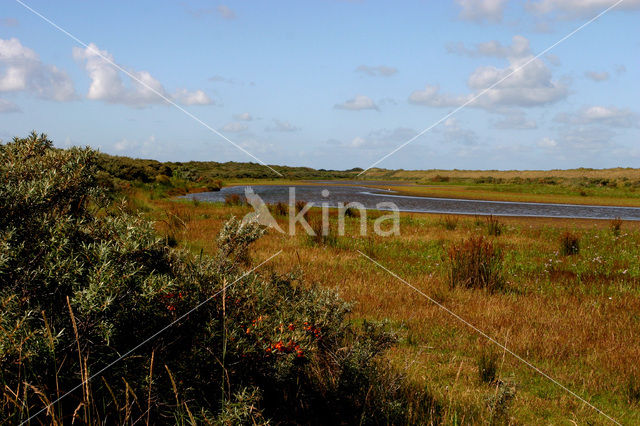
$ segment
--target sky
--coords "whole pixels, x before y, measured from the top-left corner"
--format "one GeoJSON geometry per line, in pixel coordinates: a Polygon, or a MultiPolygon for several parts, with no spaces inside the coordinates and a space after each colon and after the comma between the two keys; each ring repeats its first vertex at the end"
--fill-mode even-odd
{"type": "Polygon", "coordinates": [[[377,166],[392,169],[542,169],[640,167],[640,0],[625,0],[590,24],[569,35],[617,1],[611,0],[430,0],[397,2],[365,0],[260,1],[256,0],[140,1],[69,1],[19,0],[59,27],[57,28],[15,0],[3,0],[0,10],[0,139],[6,141],[34,130],[48,134],[57,147],[90,146],[110,154],[171,161],[246,161],[330,169],[377,166]],[[377,162],[417,135],[414,140],[381,161],[377,162]]]}

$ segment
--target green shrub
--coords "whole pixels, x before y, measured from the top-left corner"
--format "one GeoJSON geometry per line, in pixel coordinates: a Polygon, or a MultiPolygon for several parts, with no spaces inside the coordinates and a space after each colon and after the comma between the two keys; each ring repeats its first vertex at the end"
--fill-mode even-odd
{"type": "Polygon", "coordinates": [[[458,244],[452,244],[448,250],[448,280],[451,287],[456,287],[485,289],[491,291],[501,290],[504,287],[503,268],[502,262],[503,258],[501,251],[492,244],[494,243],[482,237],[473,237],[458,244]]]}
{"type": "Polygon", "coordinates": [[[348,321],[350,307],[333,292],[306,285],[295,276],[247,272],[250,245],[265,232],[258,225],[231,220],[221,229],[216,256],[196,256],[167,246],[166,240],[155,233],[152,224],[109,203],[96,182],[97,154],[89,149],[55,150],[46,136],[33,134],[0,147],[0,283],[0,416],[6,424],[18,424],[34,416],[31,423],[127,424],[143,419],[147,423],[255,423],[385,423],[406,424],[414,417],[437,420],[439,406],[426,392],[411,385],[385,361],[384,353],[396,341],[385,325],[367,324],[355,326],[348,321]]]}

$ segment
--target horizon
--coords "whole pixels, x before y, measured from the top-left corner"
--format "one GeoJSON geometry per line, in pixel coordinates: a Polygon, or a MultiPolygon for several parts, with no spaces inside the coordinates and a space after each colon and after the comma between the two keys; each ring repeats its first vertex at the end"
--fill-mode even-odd
{"type": "Polygon", "coordinates": [[[389,170],[543,171],[585,169],[639,168],[640,164],[638,97],[640,32],[636,22],[640,13],[640,0],[626,0],[539,57],[535,57],[617,2],[601,0],[586,3],[562,0],[509,1],[505,0],[460,0],[432,3],[414,2],[398,5],[377,1],[282,2],[277,5],[231,1],[203,1],[163,4],[149,2],[96,4],[74,1],[53,4],[28,0],[26,4],[91,47],[83,47],[17,2],[7,2],[0,16],[0,140],[25,135],[34,128],[47,133],[57,146],[88,145],[108,154],[171,161],[253,162],[331,170],[365,169],[440,120],[443,121],[374,167],[389,170]],[[96,55],[96,50],[213,129],[209,130],[96,55]],[[494,87],[497,82],[519,67],[524,67],[494,87]]]}

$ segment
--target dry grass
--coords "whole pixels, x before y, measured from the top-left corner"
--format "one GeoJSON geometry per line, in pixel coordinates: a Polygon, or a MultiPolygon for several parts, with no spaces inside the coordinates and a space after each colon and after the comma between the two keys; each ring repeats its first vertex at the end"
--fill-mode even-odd
{"type": "MultiPolygon", "coordinates": [[[[623,423],[640,423],[640,409],[629,401],[629,386],[626,381],[640,357],[640,278],[640,223],[628,222],[623,233],[613,243],[608,221],[573,220],[538,218],[500,218],[507,232],[499,239],[505,253],[504,270],[510,292],[485,292],[449,287],[446,279],[445,249],[452,243],[474,237],[485,231],[475,226],[473,217],[461,217],[455,230],[444,229],[439,216],[420,214],[402,214],[401,237],[358,237],[359,218],[347,219],[347,236],[338,238],[334,246],[308,244],[308,237],[300,230],[294,238],[271,231],[257,243],[253,257],[259,262],[282,248],[283,253],[265,268],[284,273],[299,268],[306,280],[337,289],[343,297],[355,303],[353,319],[390,319],[404,330],[406,337],[392,354],[392,360],[416,381],[427,385],[440,400],[449,403],[444,417],[467,423],[491,421],[486,400],[496,393],[477,379],[480,337],[476,333],[358,254],[356,249],[363,251],[441,303],[516,352],[623,423]],[[558,239],[569,226],[582,234],[581,254],[564,258],[558,255],[558,239]],[[621,250],[612,256],[607,270],[596,270],[592,257],[605,256],[610,250],[621,250]],[[580,265],[590,269],[584,271],[576,270],[580,265]]],[[[570,419],[599,424],[604,421],[601,416],[509,355],[500,361],[498,377],[513,380],[517,385],[517,397],[510,401],[509,416],[516,423],[565,423],[570,419]]],[[[240,217],[250,210],[245,206],[198,205],[158,200],[156,208],[186,210],[191,218],[182,233],[183,242],[194,251],[214,252],[216,233],[231,214],[240,217]]],[[[163,233],[167,224],[158,221],[158,229],[163,233]]],[[[319,211],[310,211],[310,218],[319,218],[319,211]]],[[[277,218],[286,227],[286,218],[277,218]]]]}

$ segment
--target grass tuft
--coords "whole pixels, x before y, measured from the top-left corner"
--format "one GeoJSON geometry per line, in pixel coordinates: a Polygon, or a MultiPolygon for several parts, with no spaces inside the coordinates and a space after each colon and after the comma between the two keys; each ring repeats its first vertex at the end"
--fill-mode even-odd
{"type": "Polygon", "coordinates": [[[447,215],[442,217],[441,222],[445,229],[450,230],[454,230],[456,229],[458,225],[459,219],[457,216],[451,215],[447,215]]]}
{"type": "Polygon", "coordinates": [[[478,371],[479,378],[481,382],[490,384],[496,380],[497,374],[498,357],[496,353],[488,350],[484,348],[477,359],[478,371]]]}
{"type": "Polygon", "coordinates": [[[613,219],[610,223],[610,229],[614,236],[619,236],[621,232],[623,221],[620,217],[613,219]]]}
{"type": "Polygon", "coordinates": [[[450,287],[457,287],[483,289],[493,292],[504,288],[503,267],[503,257],[499,248],[495,247],[492,242],[481,236],[479,237],[473,237],[458,244],[453,244],[449,247],[448,254],[448,279],[450,287]]]}
{"type": "Polygon", "coordinates": [[[560,251],[563,256],[570,256],[579,254],[580,250],[580,236],[576,234],[569,231],[565,231],[562,235],[560,241],[560,251]]]}
{"type": "Polygon", "coordinates": [[[489,236],[499,236],[502,234],[503,230],[503,226],[499,219],[491,215],[486,218],[486,222],[487,230],[489,236]]]}

